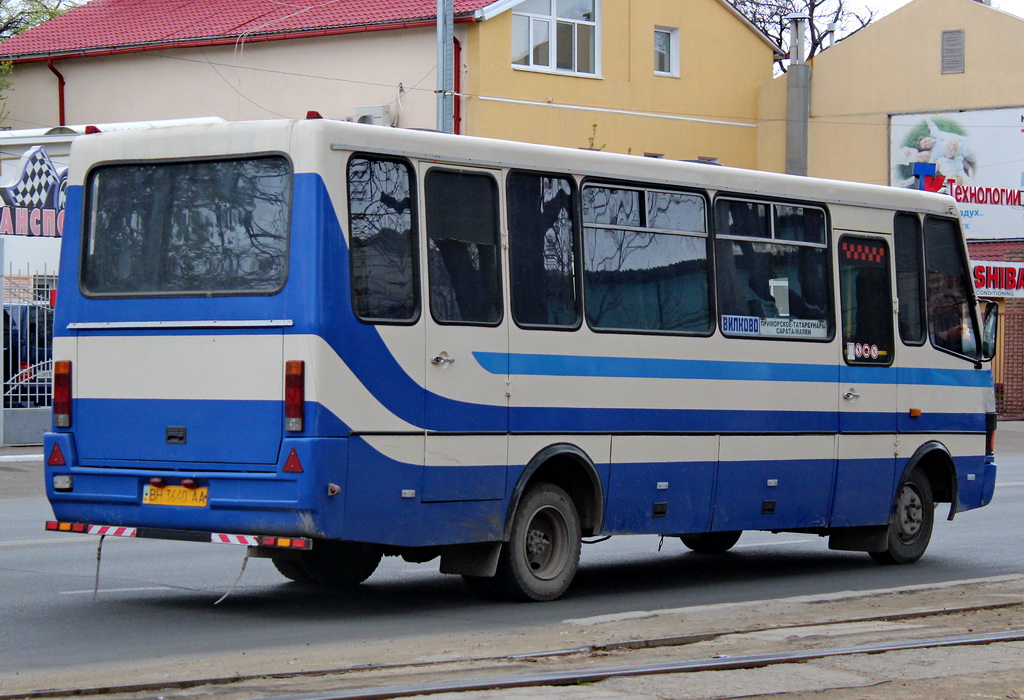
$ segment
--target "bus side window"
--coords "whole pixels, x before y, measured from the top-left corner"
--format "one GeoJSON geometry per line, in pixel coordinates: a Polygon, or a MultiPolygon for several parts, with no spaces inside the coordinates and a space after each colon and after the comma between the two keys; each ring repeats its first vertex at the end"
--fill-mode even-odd
{"type": "Polygon", "coordinates": [[[497,325],[501,320],[499,261],[498,195],[495,180],[486,174],[431,169],[425,179],[426,215],[428,246],[428,267],[431,313],[437,322],[497,325]]]}
{"type": "Polygon", "coordinates": [[[973,359],[977,352],[977,336],[971,311],[972,295],[967,265],[963,250],[959,227],[954,220],[929,217],[925,219],[924,232],[929,337],[934,346],[973,359]]]}
{"type": "Polygon", "coordinates": [[[826,340],[832,337],[832,310],[830,301],[829,266],[826,216],[822,208],[786,204],[719,199],[715,204],[716,256],[719,310],[722,333],[729,336],[815,340],[826,340]]]}
{"type": "Polygon", "coordinates": [[[706,334],[711,330],[707,227],[704,197],[693,193],[592,186],[586,186],[582,196],[585,305],[588,323],[595,329],[706,334]]]}
{"type": "Polygon", "coordinates": [[[572,328],[579,324],[579,312],[574,241],[574,189],[570,179],[529,173],[512,173],[507,182],[511,299],[513,319],[521,325],[572,328]]]}
{"type": "Polygon", "coordinates": [[[415,221],[415,206],[410,169],[406,163],[387,159],[353,156],[348,166],[351,291],[353,308],[357,316],[362,320],[406,322],[415,321],[419,314],[418,251],[415,221]]]}
{"type": "Polygon", "coordinates": [[[894,337],[892,323],[892,297],[887,244],[883,240],[845,236],[839,242],[839,267],[843,348],[844,358],[848,364],[891,365],[894,358],[894,337]]]}
{"type": "Polygon", "coordinates": [[[923,294],[923,276],[921,226],[917,215],[900,213],[895,216],[894,227],[894,236],[899,330],[902,341],[909,345],[920,345],[924,343],[925,333],[923,294]]]}

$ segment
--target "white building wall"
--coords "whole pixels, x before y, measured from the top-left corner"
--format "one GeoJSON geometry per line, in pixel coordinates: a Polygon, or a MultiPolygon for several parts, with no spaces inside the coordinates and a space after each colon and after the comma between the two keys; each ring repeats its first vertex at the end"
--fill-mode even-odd
{"type": "MultiPolygon", "coordinates": [[[[303,117],[309,109],[319,111],[324,117],[343,118],[355,114],[357,106],[390,105],[400,126],[427,128],[435,127],[436,35],[432,28],[353,33],[317,38],[238,43],[234,45],[123,54],[101,57],[58,60],[55,65],[65,78],[65,122],[76,124],[157,120],[216,115],[228,121],[303,117]]],[[[8,100],[10,115],[4,124],[15,129],[57,125],[57,79],[45,64],[16,64],[12,78],[15,88],[8,100]]],[[[456,35],[464,42],[465,29],[456,27],[456,35]]]]}

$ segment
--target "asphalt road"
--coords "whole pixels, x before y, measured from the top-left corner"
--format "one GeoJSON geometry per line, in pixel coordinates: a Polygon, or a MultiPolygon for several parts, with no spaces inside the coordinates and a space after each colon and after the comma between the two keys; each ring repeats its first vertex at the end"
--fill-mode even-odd
{"type": "Polygon", "coordinates": [[[565,599],[545,604],[494,603],[477,600],[464,589],[459,578],[438,574],[435,562],[415,565],[390,557],[356,593],[334,594],[286,582],[267,560],[251,560],[237,587],[223,604],[213,605],[238,576],[244,553],[242,547],[110,538],[104,544],[98,596],[93,601],[97,538],[45,533],[41,524],[52,516],[45,498],[0,499],[4,525],[0,541],[0,687],[3,675],[41,670],[188,657],[369,640],[407,640],[444,630],[457,634],[558,624],[564,620],[648,610],[885,588],[1024,573],[1020,518],[1024,487],[1024,425],[1011,424],[1001,431],[997,490],[992,504],[947,522],[941,506],[929,552],[914,566],[880,567],[863,554],[828,551],[824,538],[786,534],[746,533],[731,553],[721,557],[703,557],[687,552],[678,541],[653,537],[621,537],[585,547],[577,580],[565,599]]]}

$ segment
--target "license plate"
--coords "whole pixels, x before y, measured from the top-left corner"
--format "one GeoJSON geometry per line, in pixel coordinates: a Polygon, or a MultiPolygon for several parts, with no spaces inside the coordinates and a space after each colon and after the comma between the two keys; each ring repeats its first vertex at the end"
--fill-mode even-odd
{"type": "Polygon", "coordinates": [[[179,486],[167,486],[159,487],[145,484],[141,501],[143,505],[167,505],[201,507],[206,507],[208,498],[208,487],[190,489],[179,486]]]}

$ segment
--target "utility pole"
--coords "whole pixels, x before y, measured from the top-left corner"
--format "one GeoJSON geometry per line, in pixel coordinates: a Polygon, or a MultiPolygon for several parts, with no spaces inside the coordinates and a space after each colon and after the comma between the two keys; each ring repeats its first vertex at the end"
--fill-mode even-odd
{"type": "Polygon", "coordinates": [[[437,130],[446,133],[454,133],[454,50],[453,46],[454,0],[437,0],[437,130]]]}

